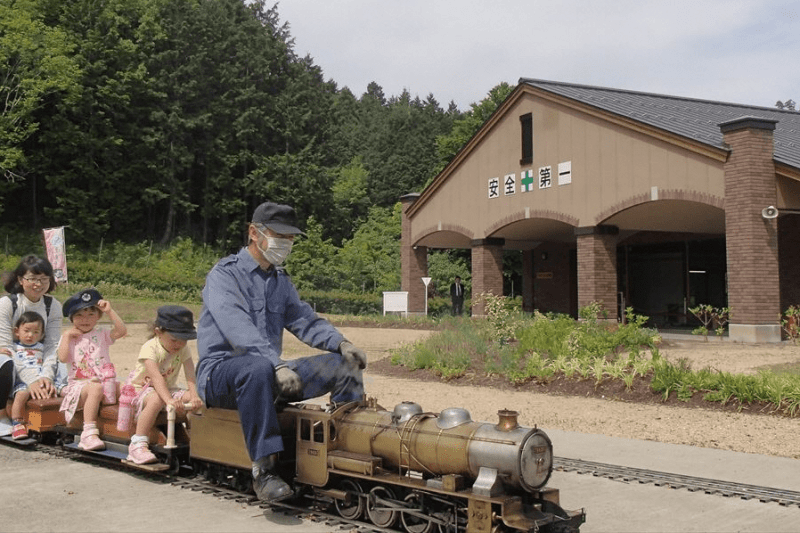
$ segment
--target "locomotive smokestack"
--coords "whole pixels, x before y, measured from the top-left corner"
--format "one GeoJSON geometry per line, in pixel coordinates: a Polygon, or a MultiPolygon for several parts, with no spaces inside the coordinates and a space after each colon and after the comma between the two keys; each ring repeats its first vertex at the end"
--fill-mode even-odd
{"type": "Polygon", "coordinates": [[[499,422],[496,428],[500,431],[512,431],[518,427],[517,417],[519,416],[517,411],[503,409],[505,410],[498,411],[499,422]]]}

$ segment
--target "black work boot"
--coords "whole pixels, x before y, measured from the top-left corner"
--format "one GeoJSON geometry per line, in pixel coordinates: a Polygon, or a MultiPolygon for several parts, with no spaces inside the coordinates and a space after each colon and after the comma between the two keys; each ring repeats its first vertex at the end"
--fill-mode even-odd
{"type": "Polygon", "coordinates": [[[294,492],[290,486],[277,475],[276,470],[278,454],[273,454],[253,462],[252,470],[253,476],[253,488],[259,500],[269,503],[283,500],[293,496],[294,492]]]}

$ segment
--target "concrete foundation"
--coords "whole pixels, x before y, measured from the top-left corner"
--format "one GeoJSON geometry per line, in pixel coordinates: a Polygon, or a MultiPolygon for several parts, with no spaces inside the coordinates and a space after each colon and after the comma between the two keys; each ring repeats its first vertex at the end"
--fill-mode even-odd
{"type": "Polygon", "coordinates": [[[757,325],[735,324],[729,324],[729,339],[734,342],[755,343],[778,343],[782,341],[781,329],[781,325],[757,325]]]}

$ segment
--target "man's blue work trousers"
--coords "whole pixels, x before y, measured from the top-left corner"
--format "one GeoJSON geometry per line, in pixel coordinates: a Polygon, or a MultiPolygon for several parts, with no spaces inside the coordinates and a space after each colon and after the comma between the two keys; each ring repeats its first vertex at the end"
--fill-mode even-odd
{"type": "MultiPolygon", "coordinates": [[[[284,450],[275,405],[274,387],[275,371],[272,363],[262,356],[241,355],[228,357],[214,368],[206,385],[206,402],[209,407],[214,407],[238,410],[250,459],[254,461],[284,450]]],[[[291,398],[287,400],[296,401],[315,398],[331,392],[331,401],[338,403],[360,399],[364,392],[362,370],[350,368],[338,353],[327,353],[284,362],[301,377],[303,385],[302,398],[291,398]]]]}

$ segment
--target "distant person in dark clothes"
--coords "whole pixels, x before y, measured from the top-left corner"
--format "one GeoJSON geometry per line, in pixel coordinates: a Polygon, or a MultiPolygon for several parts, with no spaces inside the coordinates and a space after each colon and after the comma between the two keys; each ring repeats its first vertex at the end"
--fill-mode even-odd
{"type": "Polygon", "coordinates": [[[452,312],[453,316],[460,316],[463,310],[464,294],[464,287],[459,276],[455,276],[454,283],[450,287],[450,292],[452,303],[452,312]]]}

